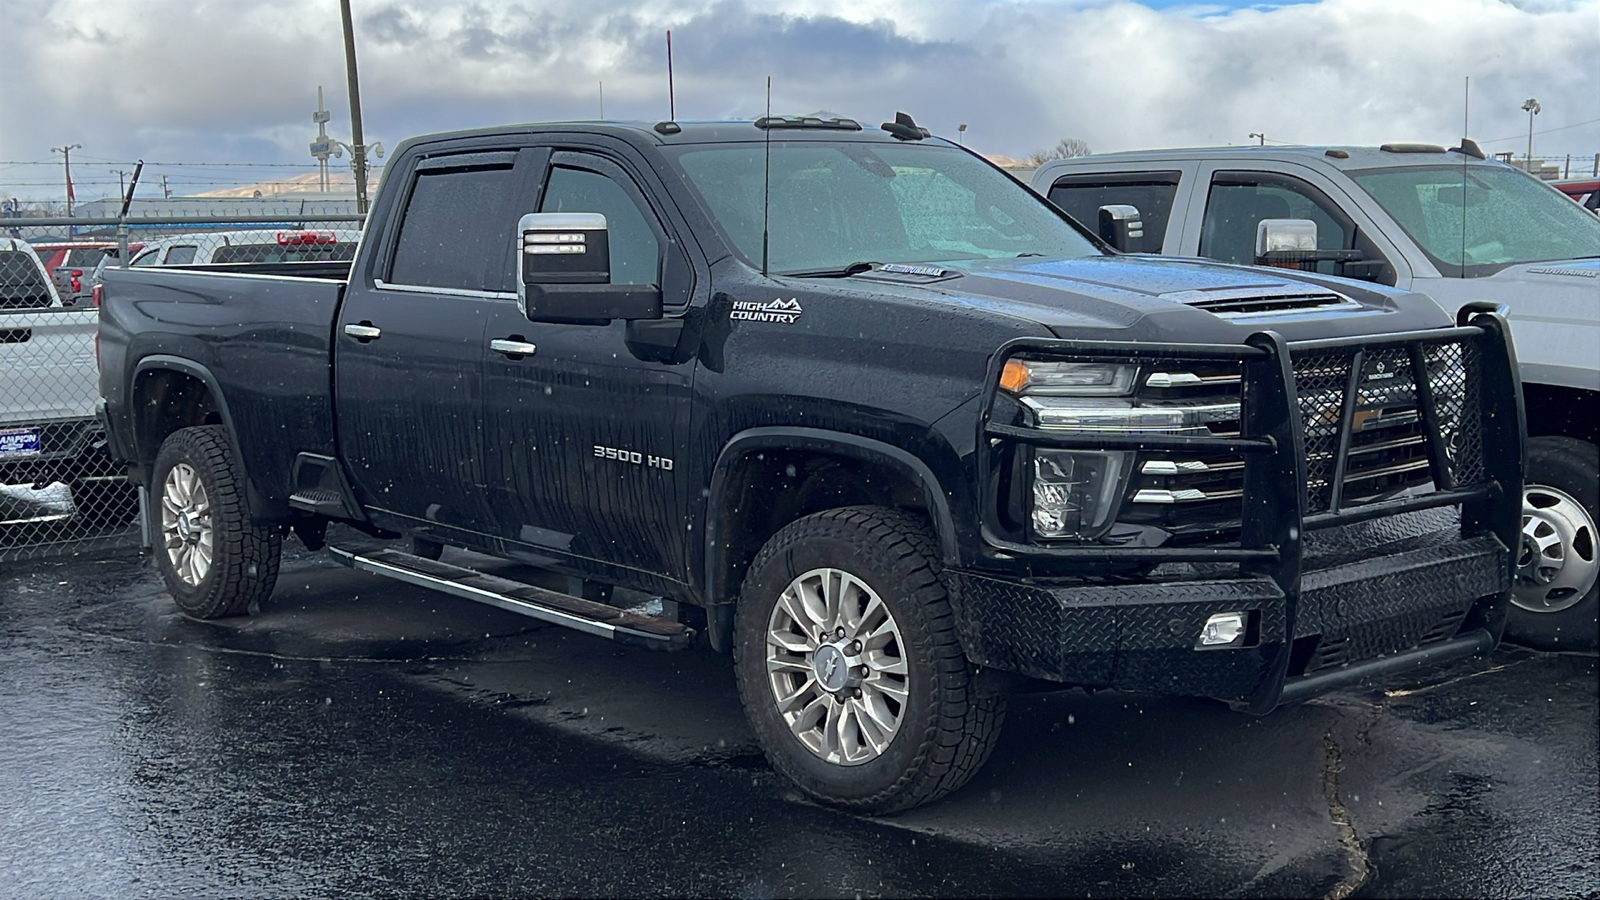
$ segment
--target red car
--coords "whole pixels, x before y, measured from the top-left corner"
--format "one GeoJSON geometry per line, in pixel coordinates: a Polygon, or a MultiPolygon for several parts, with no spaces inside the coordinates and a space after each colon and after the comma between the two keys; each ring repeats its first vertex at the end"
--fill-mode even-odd
{"type": "Polygon", "coordinates": [[[1582,206],[1590,211],[1600,213],[1600,178],[1590,178],[1588,179],[1572,179],[1553,182],[1554,187],[1571,197],[1582,206]]]}

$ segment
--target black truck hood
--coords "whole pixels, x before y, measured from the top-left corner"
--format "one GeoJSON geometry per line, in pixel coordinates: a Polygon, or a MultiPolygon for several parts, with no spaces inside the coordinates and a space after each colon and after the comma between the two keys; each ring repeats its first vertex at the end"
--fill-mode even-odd
{"type": "Polygon", "coordinates": [[[1236,344],[1252,333],[1271,329],[1290,339],[1337,337],[1449,326],[1452,317],[1427,296],[1335,277],[1257,267],[1237,266],[1185,259],[1124,255],[1075,259],[1028,258],[932,264],[928,270],[944,270],[942,275],[878,269],[849,278],[850,288],[951,303],[971,310],[1033,321],[1060,337],[1236,344]],[[1239,307],[1269,307],[1266,312],[1239,311],[1239,307]]]}

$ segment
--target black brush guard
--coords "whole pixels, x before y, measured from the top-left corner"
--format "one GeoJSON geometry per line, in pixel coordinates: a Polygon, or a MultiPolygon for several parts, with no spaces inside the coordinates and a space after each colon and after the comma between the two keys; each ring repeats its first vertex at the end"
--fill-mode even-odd
{"type": "Polygon", "coordinates": [[[1100,565],[1237,564],[1237,577],[1063,586],[972,571],[946,570],[964,643],[973,662],[1054,681],[1217,697],[1259,714],[1344,684],[1406,668],[1493,649],[1504,626],[1520,533],[1524,415],[1510,328],[1490,303],[1464,306],[1453,328],[1290,343],[1272,331],[1259,332],[1237,347],[1024,339],[1008,345],[994,360],[988,383],[996,385],[1003,362],[1020,352],[1067,360],[1123,362],[1238,361],[1242,370],[1239,437],[1069,433],[995,423],[993,388],[985,403],[977,467],[986,479],[983,537],[993,550],[1015,559],[1100,565]],[[1006,442],[1045,448],[1240,454],[1245,461],[1240,540],[1227,546],[1151,547],[1034,543],[1007,539],[997,521],[996,452],[1006,442]],[[1341,495],[1365,361],[1374,354],[1409,365],[1425,434],[1432,492],[1351,506],[1341,495]],[[1307,534],[1444,509],[1459,509],[1459,535],[1375,553],[1348,552],[1334,563],[1308,568],[1307,534]],[[1199,651],[1194,639],[1209,614],[1237,610],[1250,611],[1255,647],[1199,651]],[[1314,359],[1343,359],[1342,387],[1320,392],[1338,401],[1321,410],[1298,393],[1296,363],[1314,359]],[[1339,632],[1350,657],[1308,672],[1304,636],[1339,632]],[[1463,381],[1454,395],[1439,396],[1434,373],[1455,353],[1463,381]],[[1324,444],[1318,479],[1307,476],[1307,412],[1320,423],[1309,439],[1324,444]]]}

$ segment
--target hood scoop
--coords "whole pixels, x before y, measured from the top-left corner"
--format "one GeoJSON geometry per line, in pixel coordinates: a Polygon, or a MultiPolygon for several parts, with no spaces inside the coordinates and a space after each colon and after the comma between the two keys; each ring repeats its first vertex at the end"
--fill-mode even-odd
{"type": "Polygon", "coordinates": [[[1365,308],[1350,297],[1333,291],[1297,291],[1285,283],[1256,287],[1229,287],[1183,291],[1161,294],[1160,298],[1206,311],[1225,319],[1242,319],[1286,315],[1315,310],[1319,312],[1358,311],[1365,308]]]}

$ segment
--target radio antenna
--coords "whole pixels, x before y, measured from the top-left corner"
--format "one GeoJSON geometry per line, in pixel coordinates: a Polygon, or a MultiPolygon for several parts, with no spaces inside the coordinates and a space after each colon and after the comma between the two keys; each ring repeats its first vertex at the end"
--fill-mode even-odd
{"type": "MultiPolygon", "coordinates": [[[[1459,264],[1464,275],[1467,263],[1465,250],[1467,239],[1468,215],[1468,180],[1467,153],[1462,153],[1461,205],[1462,214],[1459,264]]],[[[1470,101],[1470,76],[1465,76],[1464,89],[1463,131],[1462,148],[1469,146],[1470,101]]]]}
{"type": "Polygon", "coordinates": [[[771,75],[767,76],[766,100],[766,116],[762,124],[764,136],[764,158],[762,264],[761,274],[765,277],[768,275],[769,255],[770,171],[771,102],[771,75]]]}
{"type": "Polygon", "coordinates": [[[676,121],[675,110],[675,97],[673,73],[673,67],[671,33],[670,28],[666,33],[667,56],[669,83],[669,121],[676,121]]]}

